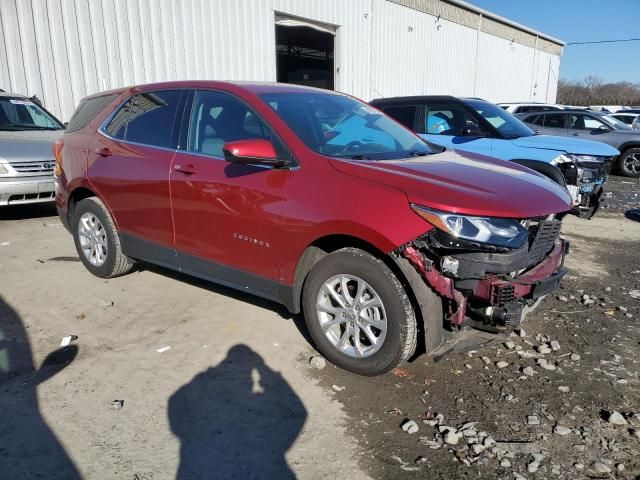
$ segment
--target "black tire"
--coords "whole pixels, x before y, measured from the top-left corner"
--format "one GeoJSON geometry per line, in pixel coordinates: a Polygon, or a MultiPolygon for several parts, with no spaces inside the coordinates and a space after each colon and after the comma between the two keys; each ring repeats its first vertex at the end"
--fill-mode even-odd
{"type": "Polygon", "coordinates": [[[89,197],[78,202],[73,211],[73,218],[71,227],[77,252],[85,267],[94,275],[101,278],[111,278],[120,276],[130,272],[135,265],[135,261],[124,255],[121,248],[120,239],[113,221],[107,209],[101,200],[96,197],[89,197]],[[104,263],[97,265],[92,264],[84,253],[80,244],[79,226],[82,216],[87,213],[92,214],[97,218],[102,226],[106,239],[107,248],[104,263]]]}
{"type": "Polygon", "coordinates": [[[640,159],[640,148],[636,147],[634,148],[630,148],[624,151],[618,158],[616,165],[618,172],[622,175],[627,177],[636,178],[640,178],[640,159]],[[634,158],[630,158],[634,156],[636,160],[633,162],[634,158]]]}
{"type": "Polygon", "coordinates": [[[354,248],[344,248],[327,255],[312,268],[305,281],[302,300],[305,319],[309,331],[318,349],[329,361],[346,370],[361,375],[372,376],[384,373],[409,359],[416,349],[417,335],[416,317],[409,296],[398,279],[383,261],[364,251],[354,248]],[[332,277],[340,274],[354,275],[362,279],[374,289],[382,302],[386,313],[387,329],[386,336],[379,350],[367,357],[353,357],[344,353],[331,343],[322,330],[316,306],[317,299],[323,285],[332,277]]]}

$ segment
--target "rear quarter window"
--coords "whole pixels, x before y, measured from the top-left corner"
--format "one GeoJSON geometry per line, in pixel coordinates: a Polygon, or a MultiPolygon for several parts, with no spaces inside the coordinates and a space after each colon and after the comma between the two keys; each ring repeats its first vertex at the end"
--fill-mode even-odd
{"type": "Polygon", "coordinates": [[[66,128],[66,132],[72,132],[77,131],[83,128],[119,96],[116,94],[110,94],[97,97],[87,98],[82,100],[69,121],[66,128]]]}

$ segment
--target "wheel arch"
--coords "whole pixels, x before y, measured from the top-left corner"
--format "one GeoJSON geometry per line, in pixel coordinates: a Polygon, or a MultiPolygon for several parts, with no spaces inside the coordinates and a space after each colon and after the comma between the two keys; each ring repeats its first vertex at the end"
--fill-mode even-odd
{"type": "Polygon", "coordinates": [[[629,141],[619,146],[618,149],[620,151],[620,155],[624,154],[626,151],[632,148],[640,148],[640,142],[636,141],[629,141]]]}
{"type": "Polygon", "coordinates": [[[566,188],[567,185],[565,176],[562,173],[556,166],[546,163],[542,161],[526,159],[513,159],[512,162],[529,168],[545,176],[561,186],[566,188]]]}
{"type": "Polygon", "coordinates": [[[98,196],[95,192],[83,185],[81,185],[72,190],[69,194],[67,200],[67,206],[66,211],[67,221],[70,226],[76,205],[82,200],[92,197],[96,197],[98,196]]]}
{"type": "Polygon", "coordinates": [[[425,304],[418,298],[430,294],[435,295],[414,269],[404,258],[393,252],[387,254],[371,243],[356,236],[345,234],[331,234],[319,238],[315,240],[305,248],[297,263],[294,274],[293,295],[292,301],[293,313],[300,313],[303,290],[306,279],[313,266],[323,258],[333,252],[347,247],[358,248],[369,253],[384,262],[387,267],[391,270],[405,288],[415,312],[418,327],[416,352],[412,358],[429,351],[440,345],[443,340],[442,318],[439,319],[440,323],[434,322],[433,317],[425,308],[425,304]],[[429,330],[429,337],[426,336],[426,330],[429,330]]]}

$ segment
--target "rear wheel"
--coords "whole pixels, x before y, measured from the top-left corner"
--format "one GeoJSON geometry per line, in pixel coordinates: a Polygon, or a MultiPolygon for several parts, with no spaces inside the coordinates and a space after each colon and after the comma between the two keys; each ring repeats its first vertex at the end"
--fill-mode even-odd
{"type": "Polygon", "coordinates": [[[86,268],[95,275],[102,278],[111,278],[126,274],[134,267],[134,261],[123,254],[118,233],[109,213],[102,201],[95,197],[89,197],[78,202],[74,209],[72,228],[76,249],[81,260],[86,268]]]}
{"type": "Polygon", "coordinates": [[[624,151],[619,157],[617,163],[618,171],[624,176],[636,178],[640,177],[640,148],[631,148],[624,151]]]}
{"type": "Polygon", "coordinates": [[[364,251],[353,248],[345,248],[327,255],[314,266],[306,279],[303,292],[303,305],[306,323],[310,333],[319,350],[333,363],[342,368],[361,375],[377,375],[388,371],[409,358],[416,349],[417,334],[415,314],[408,296],[400,282],[383,261],[364,251]]]}

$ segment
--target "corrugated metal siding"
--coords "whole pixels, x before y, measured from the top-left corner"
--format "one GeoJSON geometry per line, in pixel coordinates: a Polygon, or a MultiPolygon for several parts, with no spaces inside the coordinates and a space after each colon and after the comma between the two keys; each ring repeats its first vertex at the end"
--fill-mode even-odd
{"type": "MultiPolygon", "coordinates": [[[[276,12],[337,26],[335,62],[337,89],[367,99],[381,96],[432,93],[448,93],[456,95],[481,95],[491,100],[528,100],[533,98],[532,86],[537,83],[535,100],[543,100],[539,92],[549,93],[549,100],[554,100],[559,56],[539,51],[533,64],[534,49],[517,43],[515,48],[508,47],[511,41],[478,31],[479,15],[438,0],[402,0],[407,6],[385,0],[187,0],[178,2],[171,0],[0,0],[0,88],[22,94],[37,94],[48,108],[62,119],[67,121],[82,97],[99,91],[133,84],[178,79],[216,79],[273,81],[276,77],[274,16],[276,12]],[[434,15],[425,13],[426,6],[433,9],[434,15]],[[546,86],[547,76],[554,84],[546,86]],[[556,75],[549,75],[549,64],[556,75]]],[[[540,39],[539,48],[551,49],[540,39]]]]}
{"type": "Polygon", "coordinates": [[[478,68],[478,80],[475,95],[491,101],[523,101],[531,98],[532,76],[535,50],[516,42],[481,32],[479,38],[478,58],[477,62],[478,68]]]}
{"type": "Polygon", "coordinates": [[[376,53],[372,58],[371,90],[374,97],[431,94],[469,95],[473,93],[477,32],[459,24],[445,20],[405,7],[388,2],[380,2],[375,4],[373,15],[373,30],[377,33],[372,36],[371,51],[376,53]]]}

